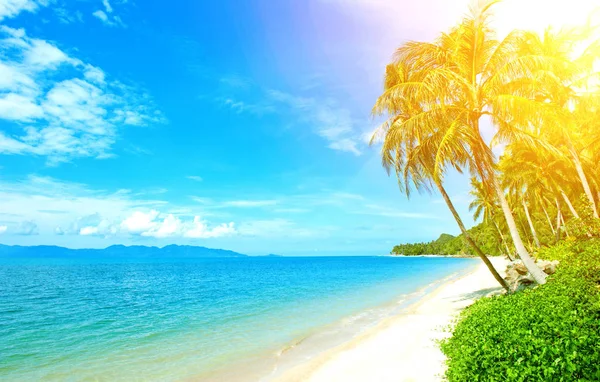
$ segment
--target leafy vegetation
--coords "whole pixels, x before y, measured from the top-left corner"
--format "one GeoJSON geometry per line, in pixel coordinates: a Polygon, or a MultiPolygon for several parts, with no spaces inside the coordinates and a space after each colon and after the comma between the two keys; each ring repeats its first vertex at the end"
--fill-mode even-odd
{"type": "Polygon", "coordinates": [[[600,239],[589,241],[566,241],[553,247],[540,250],[539,256],[546,259],[561,261],[560,265],[547,284],[519,293],[481,299],[463,311],[451,338],[443,342],[441,348],[448,358],[447,379],[452,381],[600,381],[600,239]]]}
{"type": "Polygon", "coordinates": [[[461,239],[456,242],[434,243],[398,246],[395,253],[451,252],[460,247],[460,252],[477,254],[502,286],[507,286],[485,255],[501,253],[520,258],[537,283],[545,284],[546,276],[535,263],[531,254],[564,238],[592,238],[599,232],[600,163],[600,81],[600,27],[591,25],[558,30],[549,29],[543,34],[516,30],[499,39],[488,20],[500,0],[480,0],[459,24],[433,41],[423,42],[409,41],[398,48],[393,61],[386,68],[383,92],[372,109],[375,115],[384,117],[385,121],[373,136],[372,142],[382,142],[381,157],[386,171],[395,173],[402,192],[409,196],[413,186],[417,191],[440,192],[461,231],[461,239]],[[449,169],[470,174],[474,200],[471,206],[476,218],[482,218],[482,224],[473,230],[467,230],[444,186],[445,177],[449,169]],[[495,133],[491,141],[481,136],[482,125],[492,123],[495,133]],[[499,158],[492,150],[499,143],[506,147],[499,158]]]}
{"type": "MultiPolygon", "coordinates": [[[[448,234],[442,234],[438,239],[427,243],[413,243],[396,245],[390,252],[395,255],[415,256],[426,255],[444,255],[477,256],[472,247],[464,240],[464,235],[455,236],[448,234]]],[[[474,241],[481,249],[485,253],[489,256],[497,256],[503,254],[497,244],[497,232],[482,223],[468,230],[468,232],[474,241]]]]}

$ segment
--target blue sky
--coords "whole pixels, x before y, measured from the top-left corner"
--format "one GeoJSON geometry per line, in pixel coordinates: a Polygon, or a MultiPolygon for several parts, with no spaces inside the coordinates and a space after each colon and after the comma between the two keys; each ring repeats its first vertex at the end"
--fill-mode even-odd
{"type": "MultiPolygon", "coordinates": [[[[367,147],[367,136],[377,126],[369,112],[380,90],[384,68],[398,44],[410,39],[429,39],[458,20],[469,3],[434,0],[412,4],[386,0],[224,1],[121,1],[0,0],[0,243],[28,245],[53,244],[71,247],[104,247],[115,243],[148,245],[189,244],[231,249],[250,254],[277,253],[293,255],[386,253],[395,243],[433,239],[443,232],[458,233],[454,222],[438,196],[416,195],[407,201],[381,167],[377,147],[367,147]]],[[[466,221],[471,221],[468,211],[468,181],[453,174],[447,185],[466,221]]]]}

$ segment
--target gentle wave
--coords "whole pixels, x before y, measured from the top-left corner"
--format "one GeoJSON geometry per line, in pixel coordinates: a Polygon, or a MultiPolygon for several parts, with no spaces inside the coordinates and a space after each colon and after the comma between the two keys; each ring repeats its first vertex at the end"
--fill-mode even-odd
{"type": "Polygon", "coordinates": [[[212,259],[182,262],[107,264],[54,264],[50,261],[40,264],[0,264],[0,380],[43,380],[213,380],[229,370],[247,378],[264,376],[300,359],[337,344],[368,328],[398,310],[436,282],[473,266],[474,262],[468,259],[443,259],[365,257],[361,258],[280,258],[212,259]]]}

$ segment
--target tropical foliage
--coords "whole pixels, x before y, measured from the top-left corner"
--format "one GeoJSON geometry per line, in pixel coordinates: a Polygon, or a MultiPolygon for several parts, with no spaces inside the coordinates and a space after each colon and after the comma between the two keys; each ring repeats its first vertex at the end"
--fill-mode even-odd
{"type": "Polygon", "coordinates": [[[442,343],[442,349],[448,358],[448,367],[446,375],[449,381],[600,381],[600,288],[600,241],[595,239],[591,241],[565,242],[540,251],[538,256],[550,260],[560,260],[560,265],[547,284],[515,294],[480,299],[475,304],[463,311],[451,337],[442,343]]]}
{"type": "Polygon", "coordinates": [[[410,196],[411,189],[440,192],[461,230],[463,239],[486,263],[498,281],[497,273],[484,255],[498,251],[521,259],[537,283],[544,284],[546,276],[536,265],[531,255],[541,247],[550,245],[566,237],[593,237],[599,234],[598,211],[600,207],[600,121],[600,43],[598,29],[588,25],[572,29],[548,30],[542,35],[529,31],[515,30],[500,39],[491,26],[490,17],[499,0],[480,1],[458,25],[431,42],[408,42],[398,48],[393,61],[387,66],[383,92],[374,106],[373,114],[385,117],[385,121],[373,136],[372,142],[382,142],[382,163],[387,170],[396,174],[401,190],[410,196]],[[471,174],[473,201],[471,209],[487,230],[493,232],[486,243],[478,245],[464,225],[444,187],[445,177],[449,169],[471,174]],[[496,147],[504,148],[501,156],[493,154],[496,147]]]}
{"type": "MultiPolygon", "coordinates": [[[[456,255],[463,256],[476,256],[477,254],[465,239],[463,234],[456,236],[448,234],[441,234],[439,238],[433,241],[425,243],[415,243],[401,244],[394,246],[391,252],[394,255],[414,256],[431,255],[437,255],[452,256],[456,255]]],[[[488,255],[497,256],[504,254],[496,244],[498,239],[497,237],[498,233],[488,225],[482,223],[468,230],[468,234],[482,251],[488,255]]]]}

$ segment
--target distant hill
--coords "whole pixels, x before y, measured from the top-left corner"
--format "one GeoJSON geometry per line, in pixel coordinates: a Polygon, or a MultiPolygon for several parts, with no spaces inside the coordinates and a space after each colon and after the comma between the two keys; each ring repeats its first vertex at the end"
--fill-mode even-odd
{"type": "Polygon", "coordinates": [[[227,250],[219,249],[214,249],[197,246],[191,246],[169,245],[162,248],[157,247],[113,245],[104,249],[72,249],[55,246],[12,246],[0,245],[0,258],[120,258],[133,259],[156,258],[219,258],[246,257],[246,255],[227,250]]]}
{"type": "Polygon", "coordinates": [[[283,257],[282,255],[272,254],[268,254],[268,255],[263,256],[265,257],[283,257]]]}

